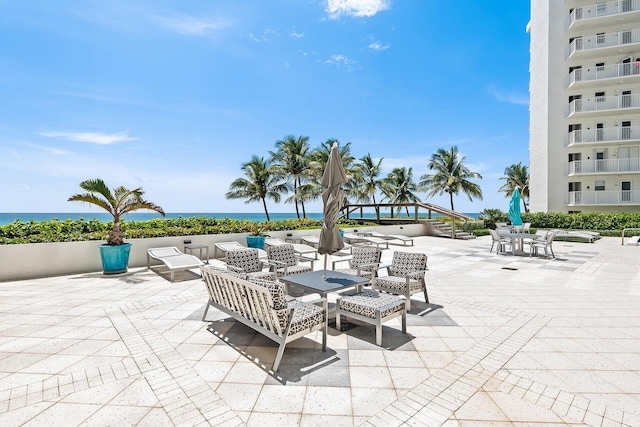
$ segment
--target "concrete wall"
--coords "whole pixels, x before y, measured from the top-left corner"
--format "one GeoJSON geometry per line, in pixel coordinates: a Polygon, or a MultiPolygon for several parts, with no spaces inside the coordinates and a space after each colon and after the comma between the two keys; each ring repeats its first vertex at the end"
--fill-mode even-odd
{"type": "MultiPolygon", "coordinates": [[[[6,245],[0,245],[0,281],[7,281],[66,275],[102,271],[102,266],[98,246],[104,242],[98,241],[83,242],[45,243],[6,245]]],[[[214,259],[214,242],[237,241],[246,246],[245,233],[225,234],[136,239],[128,239],[127,242],[132,243],[129,264],[130,268],[147,266],[146,252],[148,248],[175,246],[184,251],[184,240],[191,240],[191,244],[198,244],[209,245],[209,257],[214,259]]],[[[374,227],[354,227],[359,231],[374,229],[387,234],[401,234],[413,237],[426,235],[426,226],[422,224],[409,224],[411,225],[374,227]]],[[[320,229],[314,230],[302,230],[269,232],[270,236],[284,239],[289,236],[296,237],[307,235],[319,235],[320,229]]],[[[349,232],[354,229],[344,229],[349,232]]]]}

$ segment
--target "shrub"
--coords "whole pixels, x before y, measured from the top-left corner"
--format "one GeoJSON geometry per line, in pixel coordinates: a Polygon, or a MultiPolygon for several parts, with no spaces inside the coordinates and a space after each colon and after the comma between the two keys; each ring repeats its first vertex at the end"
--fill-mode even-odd
{"type": "MultiPolygon", "coordinates": [[[[18,220],[0,227],[0,244],[11,244],[105,240],[113,225],[112,221],[104,222],[94,219],[87,221],[80,219],[75,221],[68,219],[64,221],[54,219],[49,221],[33,221],[23,222],[18,220]]],[[[144,221],[132,221],[122,220],[121,225],[125,238],[143,238],[215,234],[248,233],[256,227],[256,222],[226,218],[200,217],[181,217],[177,218],[160,218],[144,221]]],[[[303,229],[316,229],[322,227],[322,220],[304,219],[290,219],[259,223],[259,226],[271,231],[277,231],[303,229]]],[[[374,223],[360,220],[339,220],[337,225],[345,227],[357,225],[374,225],[374,223]]]]}

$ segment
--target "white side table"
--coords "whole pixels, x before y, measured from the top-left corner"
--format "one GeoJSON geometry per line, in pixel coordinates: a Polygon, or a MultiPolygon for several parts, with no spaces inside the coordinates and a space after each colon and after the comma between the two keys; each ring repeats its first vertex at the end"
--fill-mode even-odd
{"type": "Polygon", "coordinates": [[[193,254],[193,250],[198,249],[199,251],[199,258],[205,262],[207,265],[209,262],[209,246],[207,245],[191,244],[185,244],[184,247],[185,253],[192,254],[193,254]],[[203,248],[205,251],[205,258],[203,258],[202,254],[203,248]]]}

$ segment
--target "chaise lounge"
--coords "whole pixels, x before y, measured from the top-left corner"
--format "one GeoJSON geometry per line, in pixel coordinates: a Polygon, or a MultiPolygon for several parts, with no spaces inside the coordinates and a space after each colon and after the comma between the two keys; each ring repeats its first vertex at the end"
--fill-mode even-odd
{"type": "Polygon", "coordinates": [[[189,270],[189,269],[198,268],[204,264],[199,258],[193,255],[185,254],[179,251],[177,247],[162,247],[160,248],[151,248],[147,250],[147,268],[151,269],[151,259],[157,260],[163,263],[170,271],[170,282],[174,281],[176,271],[189,270]]]}

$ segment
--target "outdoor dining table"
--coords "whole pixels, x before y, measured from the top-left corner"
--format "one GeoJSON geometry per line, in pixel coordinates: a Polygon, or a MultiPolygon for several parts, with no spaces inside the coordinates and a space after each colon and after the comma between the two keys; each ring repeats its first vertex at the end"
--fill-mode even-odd
{"type": "Polygon", "coordinates": [[[516,252],[520,253],[524,253],[523,246],[525,239],[535,240],[535,239],[540,237],[535,234],[525,233],[511,232],[506,233],[499,233],[501,237],[510,238],[511,242],[511,252],[514,256],[516,252]]]}

